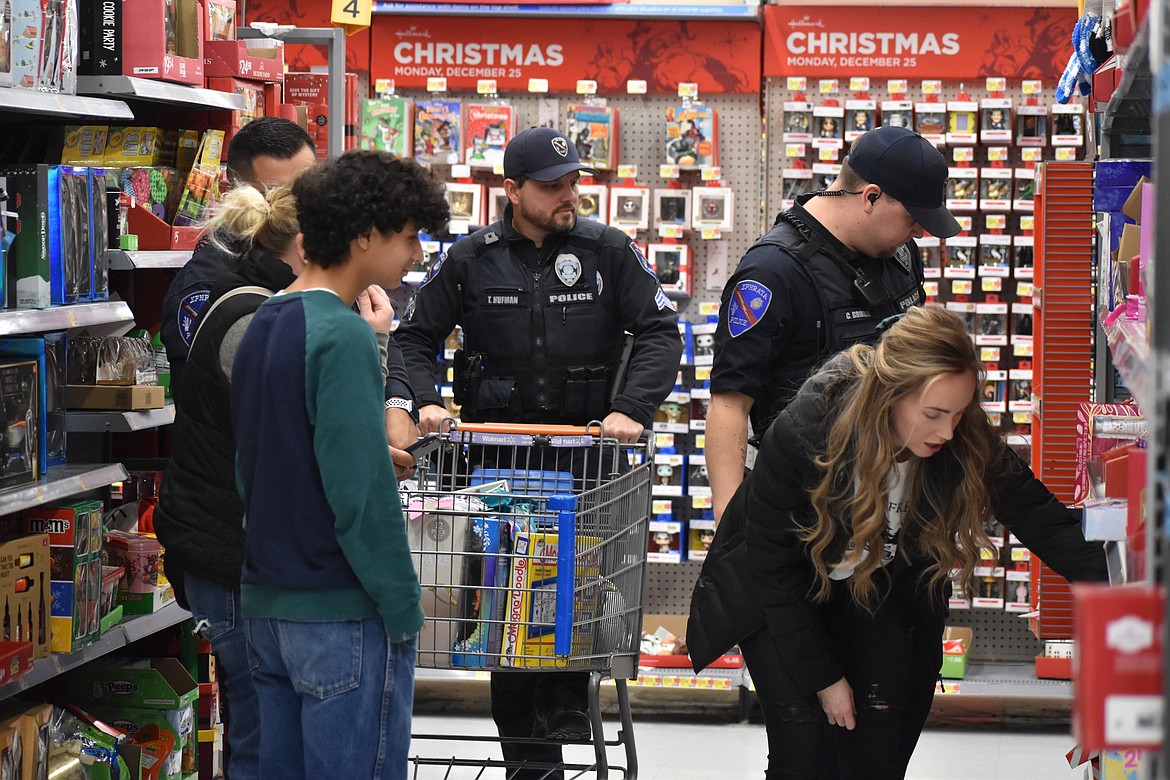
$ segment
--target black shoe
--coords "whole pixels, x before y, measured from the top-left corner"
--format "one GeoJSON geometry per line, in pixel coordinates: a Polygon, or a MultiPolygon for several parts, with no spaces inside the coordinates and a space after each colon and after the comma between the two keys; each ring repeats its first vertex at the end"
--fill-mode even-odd
{"type": "Polygon", "coordinates": [[[551,741],[566,742],[582,742],[591,740],[591,728],[589,719],[586,713],[578,710],[568,709],[560,709],[547,713],[537,711],[534,721],[533,737],[547,739],[551,741]]]}

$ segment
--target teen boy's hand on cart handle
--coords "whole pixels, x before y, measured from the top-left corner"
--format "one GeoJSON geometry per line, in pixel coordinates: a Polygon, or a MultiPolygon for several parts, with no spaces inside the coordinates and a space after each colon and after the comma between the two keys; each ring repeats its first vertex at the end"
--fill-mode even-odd
{"type": "Polygon", "coordinates": [[[640,423],[623,413],[614,411],[608,414],[602,422],[604,436],[614,438],[623,443],[636,443],[644,430],[644,426],[640,423]]]}
{"type": "Polygon", "coordinates": [[[856,712],[852,690],[846,679],[842,677],[839,681],[816,693],[830,725],[840,726],[852,731],[856,726],[855,716],[856,712]]]}

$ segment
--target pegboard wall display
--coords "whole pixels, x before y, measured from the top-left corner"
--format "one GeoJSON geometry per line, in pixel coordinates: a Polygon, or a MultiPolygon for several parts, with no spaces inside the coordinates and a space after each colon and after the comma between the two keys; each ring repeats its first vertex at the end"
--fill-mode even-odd
{"type": "MultiPolygon", "coordinates": [[[[659,197],[690,193],[691,208],[707,207],[712,213],[721,207],[733,218],[713,235],[711,231],[686,225],[676,243],[685,246],[691,285],[690,295],[670,293],[678,302],[681,319],[705,321],[698,308],[702,301],[717,301],[730,270],[760,233],[759,197],[762,172],[759,103],[756,95],[723,94],[700,98],[702,104],[718,111],[718,181],[704,180],[702,169],[681,169],[676,180],[661,177],[661,166],[668,164],[667,112],[683,104],[679,97],[667,94],[627,95],[596,95],[596,102],[618,110],[618,150],[610,168],[582,186],[605,186],[604,191],[585,191],[586,197],[602,201],[600,208],[608,208],[614,187],[648,187],[645,202],[628,201],[631,207],[640,210],[645,226],[630,224],[636,231],[636,242],[645,247],[665,241],[650,217],[665,207],[659,197]],[[734,203],[719,203],[719,192],[704,189],[715,184],[733,193],[734,203]],[[635,166],[636,177],[619,177],[619,166],[635,166]]],[[[568,106],[584,102],[581,95],[520,93],[501,96],[513,107],[517,131],[540,124],[569,132],[568,106]]],[[[483,219],[488,222],[495,214],[494,197],[501,194],[502,176],[490,167],[473,167],[467,182],[484,186],[483,219]]],[[[403,91],[399,94],[420,101],[441,99],[466,103],[487,103],[482,94],[451,92],[439,96],[419,90],[403,91]]],[[[454,182],[450,164],[434,159],[431,165],[439,178],[454,182]]],[[[621,215],[607,214],[612,223],[621,215]]]]}

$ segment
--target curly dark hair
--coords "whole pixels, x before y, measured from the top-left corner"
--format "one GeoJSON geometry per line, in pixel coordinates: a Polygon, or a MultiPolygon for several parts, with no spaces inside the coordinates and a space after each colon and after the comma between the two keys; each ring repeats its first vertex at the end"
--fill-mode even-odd
{"type": "Polygon", "coordinates": [[[326,268],[344,263],[348,258],[351,241],[376,229],[384,234],[401,231],[411,221],[421,230],[431,233],[439,232],[449,222],[449,208],[441,183],[432,179],[429,172],[412,159],[398,158],[385,151],[351,150],[336,158],[308,169],[292,184],[307,258],[316,265],[326,268]]]}

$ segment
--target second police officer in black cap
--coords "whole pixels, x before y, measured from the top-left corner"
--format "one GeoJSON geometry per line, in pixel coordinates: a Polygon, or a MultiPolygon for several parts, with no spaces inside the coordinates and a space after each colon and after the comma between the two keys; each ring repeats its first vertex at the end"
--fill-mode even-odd
{"type": "MultiPolygon", "coordinates": [[[[520,132],[504,149],[504,188],[509,200],[502,219],[459,241],[432,268],[396,333],[419,406],[420,430],[433,433],[448,414],[434,382],[435,357],[454,326],[462,325],[465,343],[456,361],[454,383],[463,421],[578,424],[602,419],[606,435],[629,443],[637,440],[674,384],[681,355],[676,313],[645,257],[623,232],[577,215],[579,176],[597,172],[582,164],[571,140],[555,129],[536,127],[520,132]]],[[[496,673],[491,682],[493,718],[502,737],[544,736],[562,742],[590,738],[590,724],[585,714],[587,674],[562,672],[496,673]]],[[[561,760],[560,745],[503,743],[506,760],[555,763],[561,760]]],[[[524,769],[514,778],[560,778],[563,773],[524,769]]]]}
{"type": "Polygon", "coordinates": [[[773,227],[750,248],[724,288],[715,342],[705,452],[717,521],[742,480],[747,450],[749,414],[755,436],[760,437],[814,369],[831,355],[858,342],[874,343],[881,321],[925,302],[922,262],[914,239],[928,232],[943,239],[957,234],[961,227],[944,206],[948,167],[944,157],[924,137],[903,128],[887,126],[869,131],[856,140],[829,190],[802,195],[791,209],[779,214],[773,227]]]}

